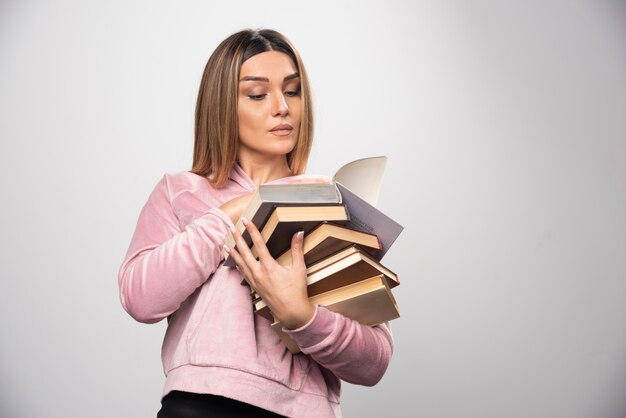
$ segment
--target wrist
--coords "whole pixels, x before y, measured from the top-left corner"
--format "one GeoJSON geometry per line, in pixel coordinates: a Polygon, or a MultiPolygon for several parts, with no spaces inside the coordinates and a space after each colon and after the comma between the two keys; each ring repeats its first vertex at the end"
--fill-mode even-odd
{"type": "Polygon", "coordinates": [[[315,314],[316,307],[307,301],[307,302],[298,309],[292,312],[288,315],[281,319],[277,318],[279,319],[283,327],[287,329],[292,330],[300,328],[309,323],[315,314]]]}

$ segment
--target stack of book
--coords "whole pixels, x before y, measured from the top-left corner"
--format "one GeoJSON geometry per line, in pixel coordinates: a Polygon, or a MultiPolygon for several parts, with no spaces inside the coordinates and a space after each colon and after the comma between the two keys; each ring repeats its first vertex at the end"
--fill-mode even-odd
{"type": "MultiPolygon", "coordinates": [[[[391,289],[399,284],[399,276],[379,262],[404,228],[374,207],[386,157],[375,157],[349,163],[338,171],[331,183],[303,183],[260,186],[242,216],[251,220],[259,229],[269,251],[279,264],[286,266],[291,264],[290,238],[298,231],[304,231],[304,256],[307,269],[307,290],[310,302],[315,305],[319,304],[368,326],[373,326],[399,317],[399,310],[391,289]]],[[[299,347],[282,330],[282,325],[274,319],[269,308],[258,294],[252,291],[252,301],[256,313],[272,321],[272,326],[292,353],[300,352],[299,347]]],[[[240,218],[236,225],[255,256],[256,251],[240,218]]],[[[233,260],[225,253],[225,265],[234,266],[233,260]]],[[[235,246],[233,239],[226,243],[231,248],[235,246]]]]}

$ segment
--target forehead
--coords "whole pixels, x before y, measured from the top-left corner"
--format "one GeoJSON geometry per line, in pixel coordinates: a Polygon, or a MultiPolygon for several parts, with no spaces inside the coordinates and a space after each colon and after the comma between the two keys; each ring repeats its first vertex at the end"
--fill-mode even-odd
{"type": "Polygon", "coordinates": [[[240,72],[240,78],[248,76],[263,77],[269,78],[271,82],[273,79],[279,79],[280,82],[286,76],[297,72],[295,64],[289,56],[282,52],[276,51],[268,51],[256,55],[248,59],[242,64],[240,72]]]}

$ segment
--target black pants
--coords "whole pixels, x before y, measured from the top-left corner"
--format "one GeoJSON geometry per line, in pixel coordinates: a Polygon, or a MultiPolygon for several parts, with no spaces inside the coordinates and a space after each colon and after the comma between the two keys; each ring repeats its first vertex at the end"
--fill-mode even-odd
{"type": "Polygon", "coordinates": [[[172,391],[162,399],[162,409],[157,413],[157,418],[264,418],[280,418],[282,416],[255,406],[235,400],[219,396],[208,394],[199,394],[177,391],[172,391]]]}

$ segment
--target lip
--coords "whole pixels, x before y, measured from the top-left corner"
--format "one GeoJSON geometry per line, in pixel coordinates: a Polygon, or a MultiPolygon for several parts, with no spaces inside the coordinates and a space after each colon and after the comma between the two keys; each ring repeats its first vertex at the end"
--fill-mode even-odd
{"type": "Polygon", "coordinates": [[[285,136],[290,134],[293,129],[292,125],[286,124],[279,124],[272,128],[270,131],[272,134],[280,136],[285,136]]]}

